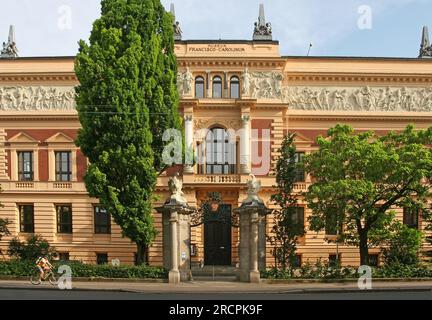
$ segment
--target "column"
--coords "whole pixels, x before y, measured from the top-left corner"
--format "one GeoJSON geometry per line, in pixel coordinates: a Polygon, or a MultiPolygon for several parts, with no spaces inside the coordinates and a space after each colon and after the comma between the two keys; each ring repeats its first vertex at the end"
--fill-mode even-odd
{"type": "Polygon", "coordinates": [[[225,70],[224,75],[224,93],[223,98],[230,98],[229,91],[229,79],[228,74],[225,70]]]}
{"type": "Polygon", "coordinates": [[[243,282],[249,282],[250,262],[250,244],[249,246],[250,240],[250,216],[248,212],[242,210],[239,212],[240,216],[240,242],[239,247],[240,261],[239,280],[243,282]]]}
{"type": "Polygon", "coordinates": [[[212,96],[210,88],[211,86],[210,87],[211,77],[211,71],[207,70],[206,73],[206,98],[211,98],[212,96]]]}
{"type": "Polygon", "coordinates": [[[9,180],[8,171],[8,166],[6,154],[5,144],[7,135],[4,129],[0,129],[0,180],[9,180]]]}
{"type": "Polygon", "coordinates": [[[17,151],[14,147],[13,150],[11,147],[10,152],[10,165],[9,163],[11,170],[11,180],[14,181],[18,181],[18,158],[17,151]]]}
{"type": "Polygon", "coordinates": [[[192,115],[188,115],[184,117],[185,121],[185,134],[186,160],[184,169],[184,173],[188,174],[192,174],[194,173],[193,162],[194,157],[193,140],[193,117],[192,115]]]}
{"type": "Polygon", "coordinates": [[[162,224],[163,252],[163,267],[168,270],[172,270],[171,252],[172,248],[171,243],[172,243],[171,234],[170,217],[171,219],[170,213],[166,211],[160,211],[161,214],[162,212],[162,224]]]}
{"type": "Polygon", "coordinates": [[[37,182],[38,180],[39,182],[39,150],[38,148],[34,148],[33,151],[33,164],[34,178],[33,180],[37,182]]]}
{"type": "Polygon", "coordinates": [[[242,130],[241,139],[240,146],[241,144],[240,164],[240,168],[241,174],[250,174],[251,172],[250,146],[251,142],[250,125],[250,116],[248,115],[243,115],[242,118],[242,130]]]}
{"type": "Polygon", "coordinates": [[[72,175],[71,180],[72,182],[76,182],[77,180],[77,151],[78,150],[74,149],[72,150],[71,151],[71,158],[72,164],[71,162],[72,168],[72,175]]]}
{"type": "Polygon", "coordinates": [[[249,278],[251,283],[260,283],[260,273],[258,269],[258,224],[259,218],[258,211],[254,210],[251,214],[251,221],[250,244],[250,269],[249,278]]]}
{"type": "Polygon", "coordinates": [[[178,235],[177,228],[178,216],[177,212],[174,211],[170,213],[171,239],[171,261],[172,267],[170,271],[169,272],[169,283],[173,283],[175,284],[180,282],[180,274],[178,266],[179,266],[178,255],[179,257],[178,244],[178,235]]]}
{"type": "Polygon", "coordinates": [[[55,165],[55,153],[53,149],[49,148],[48,151],[48,162],[49,180],[51,182],[56,180],[55,174],[56,170],[55,165]]]}

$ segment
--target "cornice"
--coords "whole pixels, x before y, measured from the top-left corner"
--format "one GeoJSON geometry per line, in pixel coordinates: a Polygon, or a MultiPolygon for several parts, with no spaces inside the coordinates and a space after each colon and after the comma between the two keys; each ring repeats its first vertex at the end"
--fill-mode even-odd
{"type": "Polygon", "coordinates": [[[369,114],[351,114],[353,113],[345,114],[291,114],[289,110],[285,117],[291,120],[304,120],[308,121],[313,120],[336,121],[344,121],[348,120],[365,121],[371,122],[372,121],[398,121],[405,122],[410,121],[421,122],[425,122],[429,123],[432,122],[432,113],[406,113],[397,115],[395,114],[386,114],[386,112],[369,114]]]}
{"type": "Polygon", "coordinates": [[[246,99],[181,99],[180,102],[180,107],[183,108],[192,107],[195,109],[205,110],[208,109],[220,109],[218,110],[229,109],[231,110],[236,109],[241,109],[247,107],[254,109],[258,109],[262,108],[269,109],[283,109],[287,108],[287,104],[283,103],[279,100],[268,100],[246,99]]]}
{"type": "Polygon", "coordinates": [[[361,73],[315,73],[293,72],[284,72],[285,78],[289,83],[298,82],[300,83],[305,82],[311,83],[316,82],[325,82],[329,83],[333,82],[337,84],[346,82],[350,83],[357,82],[364,83],[364,82],[384,85],[387,83],[393,85],[400,83],[401,84],[432,84],[432,75],[426,74],[383,74],[361,73]]]}
{"type": "Polygon", "coordinates": [[[2,73],[0,76],[0,82],[38,82],[36,83],[45,82],[55,82],[59,81],[66,82],[73,82],[75,86],[78,82],[77,76],[73,73],[25,73],[19,74],[9,73],[2,73]]]}
{"type": "Polygon", "coordinates": [[[280,58],[267,58],[245,57],[241,58],[237,57],[236,58],[230,57],[190,57],[186,58],[177,58],[179,68],[180,67],[225,67],[238,68],[238,71],[243,71],[245,67],[266,68],[283,68],[285,65],[285,60],[280,58]]]}
{"type": "Polygon", "coordinates": [[[50,120],[48,121],[57,120],[68,120],[66,121],[74,120],[78,121],[78,114],[76,113],[64,114],[46,114],[26,113],[4,114],[0,112],[0,120],[3,121],[22,121],[45,120],[50,120]]]}

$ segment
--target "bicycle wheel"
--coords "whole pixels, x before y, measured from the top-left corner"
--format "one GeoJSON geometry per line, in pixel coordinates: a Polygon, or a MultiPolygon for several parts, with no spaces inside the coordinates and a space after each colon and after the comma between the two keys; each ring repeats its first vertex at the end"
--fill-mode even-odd
{"type": "Polygon", "coordinates": [[[41,283],[41,279],[40,275],[31,275],[30,280],[31,284],[35,285],[39,285],[41,283]]]}
{"type": "Polygon", "coordinates": [[[57,277],[54,272],[51,272],[49,278],[49,280],[50,284],[55,285],[59,284],[58,283],[58,281],[57,277]]]}

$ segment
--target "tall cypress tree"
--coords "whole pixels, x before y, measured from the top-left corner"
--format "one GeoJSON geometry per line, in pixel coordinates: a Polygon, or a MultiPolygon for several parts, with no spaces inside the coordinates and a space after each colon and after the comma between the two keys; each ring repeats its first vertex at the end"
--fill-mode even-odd
{"type": "Polygon", "coordinates": [[[124,234],[137,244],[137,264],[146,262],[148,249],[157,234],[152,217],[152,200],[158,172],[163,171],[162,152],[165,144],[162,140],[163,131],[169,128],[180,129],[176,83],[177,66],[174,53],[173,16],[166,12],[159,0],[102,0],[101,17],[95,21],[88,44],[81,40],[75,66],[75,70],[80,84],[77,88],[77,108],[82,127],[79,131],[77,144],[90,162],[85,178],[86,187],[90,195],[99,199],[101,204],[110,212],[115,222],[121,227],[124,234]]]}
{"type": "Polygon", "coordinates": [[[295,134],[288,134],[284,139],[279,150],[280,155],[276,165],[276,193],[272,195],[271,200],[276,203],[280,208],[274,212],[275,221],[271,234],[267,237],[269,242],[273,245],[272,254],[276,261],[275,267],[279,267],[284,271],[288,271],[293,274],[296,258],[297,245],[299,237],[303,236],[305,232],[304,225],[294,218],[297,201],[294,194],[294,186],[300,165],[295,161],[296,153],[296,148],[294,142],[295,138],[295,134]]]}

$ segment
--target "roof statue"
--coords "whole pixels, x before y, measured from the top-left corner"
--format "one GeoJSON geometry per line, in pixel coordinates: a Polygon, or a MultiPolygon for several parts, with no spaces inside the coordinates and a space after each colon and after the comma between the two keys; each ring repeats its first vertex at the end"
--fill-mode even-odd
{"type": "Polygon", "coordinates": [[[15,38],[14,27],[15,26],[11,25],[9,31],[8,43],[4,42],[3,43],[3,47],[0,53],[0,58],[14,58],[18,57],[18,50],[16,46],[15,38]]]}
{"type": "Polygon", "coordinates": [[[422,41],[420,49],[420,53],[419,58],[432,58],[432,48],[430,43],[429,36],[428,27],[424,26],[423,28],[422,41]]]}
{"type": "Polygon", "coordinates": [[[171,3],[170,11],[174,18],[173,29],[174,27],[174,40],[182,40],[182,34],[183,32],[180,26],[179,20],[178,22],[176,19],[175,8],[174,3],[171,3]]]}
{"type": "Polygon", "coordinates": [[[272,27],[270,22],[266,23],[264,8],[264,4],[260,4],[259,15],[258,20],[255,24],[253,39],[254,41],[265,40],[272,40],[272,27]]]}

